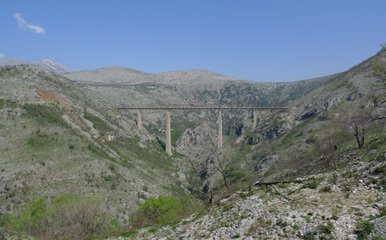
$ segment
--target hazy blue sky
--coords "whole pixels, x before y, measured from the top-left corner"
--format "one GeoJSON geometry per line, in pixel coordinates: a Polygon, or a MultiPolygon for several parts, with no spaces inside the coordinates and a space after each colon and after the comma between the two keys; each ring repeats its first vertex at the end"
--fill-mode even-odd
{"type": "Polygon", "coordinates": [[[189,0],[10,0],[0,0],[0,54],[20,59],[33,60],[48,58],[61,63],[74,70],[89,69],[105,66],[125,66],[153,73],[186,69],[205,69],[244,79],[263,81],[286,81],[303,79],[326,75],[342,71],[376,53],[380,48],[380,44],[386,42],[386,0],[189,0]]]}

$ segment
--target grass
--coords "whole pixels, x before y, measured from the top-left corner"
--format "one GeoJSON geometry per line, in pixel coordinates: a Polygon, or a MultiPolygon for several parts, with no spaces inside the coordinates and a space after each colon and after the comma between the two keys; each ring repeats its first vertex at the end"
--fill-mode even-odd
{"type": "Polygon", "coordinates": [[[111,129],[103,120],[98,117],[94,115],[89,112],[86,111],[84,114],[84,118],[88,120],[93,123],[93,127],[99,131],[102,135],[109,131],[111,131],[111,129]]]}
{"type": "Polygon", "coordinates": [[[382,205],[384,206],[381,206],[379,211],[380,213],[379,212],[379,217],[381,217],[386,216],[386,205],[382,205]]]}
{"type": "Polygon", "coordinates": [[[370,221],[366,220],[358,220],[355,225],[356,227],[355,232],[358,238],[359,239],[361,240],[368,239],[368,235],[371,233],[374,228],[374,226],[370,221]]]}
{"type": "Polygon", "coordinates": [[[154,142],[149,142],[146,147],[139,146],[139,140],[137,137],[133,138],[122,137],[118,137],[112,141],[106,143],[109,147],[118,153],[121,157],[127,161],[133,162],[139,159],[146,161],[147,167],[157,169],[161,169],[172,170],[173,168],[172,162],[170,158],[166,154],[164,149],[159,145],[154,142]]]}
{"type": "Polygon", "coordinates": [[[95,145],[96,144],[91,143],[89,145],[88,143],[87,149],[96,156],[106,159],[113,160],[115,160],[103,150],[95,145]]]}
{"type": "Polygon", "coordinates": [[[57,137],[42,132],[38,130],[35,134],[31,135],[27,138],[26,144],[30,147],[34,149],[43,149],[49,147],[53,145],[58,141],[57,137]]]}
{"type": "Polygon", "coordinates": [[[203,208],[203,204],[197,200],[188,197],[180,198],[162,196],[157,198],[150,198],[145,201],[140,207],[137,213],[134,215],[132,225],[133,229],[137,229],[143,227],[152,226],[159,227],[178,223],[184,218],[189,216],[194,213],[198,212],[203,208]]]}
{"type": "Polygon", "coordinates": [[[334,226],[331,221],[326,224],[319,224],[314,230],[308,231],[305,234],[303,238],[306,240],[326,239],[334,239],[333,235],[335,227],[334,226]]]}
{"type": "Polygon", "coordinates": [[[272,221],[270,220],[271,219],[267,220],[262,217],[258,217],[255,222],[249,227],[246,233],[246,235],[251,235],[259,229],[264,229],[272,225],[272,221]]]}
{"type": "Polygon", "coordinates": [[[331,193],[332,191],[332,189],[330,185],[326,185],[322,187],[319,189],[319,192],[324,193],[331,193]]]}
{"type": "Polygon", "coordinates": [[[15,108],[17,105],[17,103],[13,101],[6,99],[0,99],[0,109],[8,107],[6,108],[15,108]]]}
{"type": "Polygon", "coordinates": [[[62,119],[60,110],[59,109],[49,105],[33,104],[25,104],[24,103],[23,108],[26,112],[25,113],[26,116],[35,120],[38,124],[43,126],[50,125],[55,125],[63,127],[67,126],[66,122],[62,119]]]}
{"type": "Polygon", "coordinates": [[[313,177],[307,180],[309,181],[307,182],[303,185],[303,188],[316,189],[317,189],[322,180],[322,179],[317,178],[313,177]]]}
{"type": "Polygon", "coordinates": [[[51,202],[47,202],[44,197],[39,197],[32,200],[23,207],[19,215],[3,217],[2,226],[9,231],[11,231],[34,236],[39,239],[84,239],[104,234],[114,228],[114,224],[109,215],[100,210],[99,201],[91,198],[87,198],[64,194],[57,197],[51,202]]]}

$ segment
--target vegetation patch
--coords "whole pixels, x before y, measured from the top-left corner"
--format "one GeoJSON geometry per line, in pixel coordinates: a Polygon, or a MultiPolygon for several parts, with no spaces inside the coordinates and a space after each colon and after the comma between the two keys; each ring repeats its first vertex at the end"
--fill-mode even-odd
{"type": "Polygon", "coordinates": [[[3,220],[3,226],[8,230],[31,235],[41,239],[84,239],[100,235],[107,231],[112,229],[114,225],[109,215],[101,210],[99,202],[95,199],[83,198],[71,195],[62,195],[54,199],[50,204],[43,198],[39,197],[26,204],[18,216],[11,216],[3,220]]]}
{"type": "Polygon", "coordinates": [[[261,217],[258,217],[255,222],[249,227],[246,233],[246,235],[252,235],[254,233],[259,229],[264,229],[271,226],[272,225],[272,221],[269,219],[267,220],[261,217]]]}
{"type": "Polygon", "coordinates": [[[333,235],[335,228],[332,222],[328,222],[327,224],[321,224],[319,225],[313,230],[306,232],[303,238],[307,240],[326,239],[335,239],[333,236],[333,235]]]}
{"type": "Polygon", "coordinates": [[[15,108],[17,105],[17,103],[13,101],[6,99],[0,99],[0,109],[7,108],[15,108]]]}
{"type": "Polygon", "coordinates": [[[309,179],[308,182],[306,182],[303,186],[303,188],[316,189],[317,189],[322,180],[322,179],[317,178],[313,177],[309,179]]]}
{"type": "Polygon", "coordinates": [[[99,131],[102,135],[111,130],[111,129],[103,120],[98,117],[94,115],[89,112],[86,111],[84,114],[84,118],[88,120],[93,123],[93,127],[99,131]]]}
{"type": "Polygon", "coordinates": [[[26,112],[26,116],[35,120],[38,124],[42,125],[46,125],[50,124],[60,126],[68,126],[62,118],[61,114],[58,109],[54,107],[49,105],[33,104],[25,104],[24,103],[23,108],[26,112]]]}
{"type": "Polygon", "coordinates": [[[332,189],[330,185],[326,185],[322,187],[319,189],[319,192],[325,193],[329,193],[332,192],[332,189]]]}
{"type": "Polygon", "coordinates": [[[357,221],[355,226],[356,226],[355,232],[357,235],[358,239],[368,239],[368,236],[374,228],[374,226],[370,221],[366,220],[360,220],[358,221],[357,221]]]}
{"type": "Polygon", "coordinates": [[[36,134],[30,135],[27,139],[26,144],[31,147],[35,149],[41,149],[51,146],[57,142],[58,140],[56,136],[53,136],[46,133],[44,133],[39,130],[35,133],[36,134]]]}
{"type": "Polygon", "coordinates": [[[149,226],[153,225],[159,227],[177,223],[183,219],[200,210],[203,209],[203,205],[197,200],[188,197],[177,199],[179,198],[162,196],[157,198],[150,198],[145,201],[140,207],[138,211],[135,215],[133,219],[132,224],[133,229],[149,226]]]}
{"type": "Polygon", "coordinates": [[[102,158],[107,159],[113,160],[113,158],[108,155],[105,151],[98,147],[94,144],[90,143],[87,148],[88,148],[89,151],[95,155],[102,158]]]}

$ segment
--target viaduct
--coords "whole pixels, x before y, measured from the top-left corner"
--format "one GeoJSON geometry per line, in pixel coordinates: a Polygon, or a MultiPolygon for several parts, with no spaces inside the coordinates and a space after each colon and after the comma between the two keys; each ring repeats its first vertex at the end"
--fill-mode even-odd
{"type": "Polygon", "coordinates": [[[141,112],[148,110],[160,110],[165,111],[166,124],[165,139],[165,147],[166,153],[170,156],[172,156],[171,133],[171,122],[170,111],[179,110],[216,110],[218,115],[217,120],[217,148],[221,149],[223,145],[223,135],[222,128],[223,130],[222,119],[222,112],[225,110],[246,110],[253,111],[253,118],[252,129],[256,128],[257,122],[257,116],[256,112],[263,110],[282,110],[287,108],[285,107],[273,107],[235,106],[172,106],[170,107],[118,107],[117,110],[136,110],[137,112],[136,123],[139,130],[143,130],[141,112]]]}

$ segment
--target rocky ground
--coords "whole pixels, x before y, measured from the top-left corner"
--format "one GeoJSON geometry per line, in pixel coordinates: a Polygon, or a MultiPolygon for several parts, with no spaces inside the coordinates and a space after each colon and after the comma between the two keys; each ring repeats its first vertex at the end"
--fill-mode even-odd
{"type": "MultiPolygon", "coordinates": [[[[225,199],[205,213],[193,216],[174,226],[163,227],[154,232],[154,228],[144,230],[137,234],[135,238],[140,239],[359,239],[367,239],[362,237],[367,236],[371,239],[386,239],[386,223],[385,210],[386,202],[383,175],[376,174],[385,166],[385,162],[371,163],[356,162],[350,169],[328,174],[314,175],[293,183],[289,183],[266,185],[260,185],[253,187],[251,191],[238,192],[225,199]]],[[[109,239],[126,239],[122,237],[109,239]]]]}

